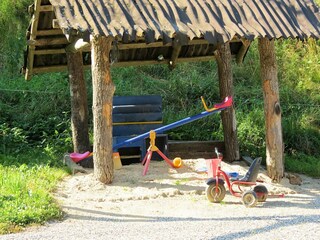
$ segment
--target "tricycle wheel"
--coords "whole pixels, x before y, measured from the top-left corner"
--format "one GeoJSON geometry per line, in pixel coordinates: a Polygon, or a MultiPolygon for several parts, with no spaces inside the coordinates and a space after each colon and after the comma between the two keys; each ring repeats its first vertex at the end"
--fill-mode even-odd
{"type": "Polygon", "coordinates": [[[226,190],[224,184],[220,183],[219,182],[218,187],[215,182],[206,187],[206,193],[207,199],[211,202],[217,203],[222,201],[224,199],[226,192],[226,190]]]}
{"type": "Polygon", "coordinates": [[[250,190],[251,191],[247,191],[243,193],[242,198],[242,203],[247,207],[252,207],[256,206],[256,205],[258,201],[257,196],[255,192],[250,190]]]}
{"type": "Polygon", "coordinates": [[[267,188],[263,185],[259,185],[255,186],[253,190],[256,194],[258,198],[258,202],[265,202],[267,198],[268,194],[268,192],[267,188]]]}

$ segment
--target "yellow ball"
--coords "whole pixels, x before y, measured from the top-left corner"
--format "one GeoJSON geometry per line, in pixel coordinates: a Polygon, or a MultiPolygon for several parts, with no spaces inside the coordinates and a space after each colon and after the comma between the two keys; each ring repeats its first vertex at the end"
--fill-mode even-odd
{"type": "Polygon", "coordinates": [[[175,159],[174,157],[173,164],[174,168],[180,168],[182,165],[182,159],[180,157],[176,157],[175,159]]]}

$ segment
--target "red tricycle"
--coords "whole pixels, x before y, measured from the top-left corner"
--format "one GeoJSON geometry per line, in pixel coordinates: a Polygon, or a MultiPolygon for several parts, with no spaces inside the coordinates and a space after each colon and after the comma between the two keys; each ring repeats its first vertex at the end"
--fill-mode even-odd
{"type": "Polygon", "coordinates": [[[258,202],[262,202],[266,201],[268,195],[268,191],[266,187],[260,184],[258,186],[256,182],[262,158],[256,158],[250,166],[248,171],[245,176],[239,179],[232,179],[225,171],[221,170],[221,164],[222,156],[216,148],[215,151],[217,155],[217,158],[207,160],[208,172],[209,177],[207,181],[206,194],[208,201],[216,203],[220,202],[224,199],[226,192],[225,181],[227,185],[231,194],[237,197],[241,197],[243,204],[247,207],[254,207],[258,202]],[[234,190],[234,186],[238,186],[238,190],[234,190]]]}

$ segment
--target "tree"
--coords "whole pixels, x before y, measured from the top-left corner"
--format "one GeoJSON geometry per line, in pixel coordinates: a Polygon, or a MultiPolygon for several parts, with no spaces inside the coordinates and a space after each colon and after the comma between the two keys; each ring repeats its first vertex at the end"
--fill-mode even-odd
{"type": "MultiPolygon", "coordinates": [[[[219,82],[220,92],[220,96],[222,100],[229,96],[233,96],[233,80],[232,71],[231,52],[229,43],[225,43],[218,46],[217,50],[215,52],[215,56],[217,61],[218,67],[219,82]]],[[[240,159],[239,152],[239,147],[237,137],[236,120],[235,111],[233,107],[231,107],[221,112],[222,121],[224,132],[225,154],[224,159],[229,162],[240,159]]]]}
{"type": "Polygon", "coordinates": [[[71,118],[72,136],[73,142],[74,152],[82,153],[86,151],[90,150],[89,136],[88,125],[88,112],[87,93],[84,74],[83,67],[82,53],[80,51],[75,53],[67,52],[68,67],[70,88],[71,102],[71,118]]]}
{"type": "Polygon", "coordinates": [[[115,87],[112,81],[111,76],[109,59],[109,55],[113,39],[104,37],[95,37],[92,41],[91,53],[92,61],[92,75],[93,97],[93,114],[94,136],[94,175],[101,183],[110,183],[113,181],[114,173],[114,168],[112,158],[112,104],[115,87]]]}
{"type": "Polygon", "coordinates": [[[270,40],[266,38],[259,38],[259,49],[261,69],[261,76],[263,88],[264,102],[265,117],[266,133],[266,161],[268,174],[271,179],[275,182],[280,182],[282,177],[284,173],[283,150],[282,130],[281,119],[281,112],[279,96],[279,91],[277,71],[277,66],[275,53],[274,40],[270,40]]]}

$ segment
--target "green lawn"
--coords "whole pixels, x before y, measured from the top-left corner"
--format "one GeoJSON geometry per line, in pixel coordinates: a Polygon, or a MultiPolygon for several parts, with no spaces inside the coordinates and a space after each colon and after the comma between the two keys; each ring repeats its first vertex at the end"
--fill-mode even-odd
{"type": "Polygon", "coordinates": [[[67,170],[64,167],[52,166],[56,164],[50,163],[51,159],[44,154],[34,153],[30,154],[20,155],[15,157],[11,156],[0,155],[0,234],[4,234],[18,231],[23,227],[29,224],[40,224],[52,218],[61,218],[62,212],[59,206],[54,200],[51,193],[57,185],[58,181],[68,174],[67,170]]]}

